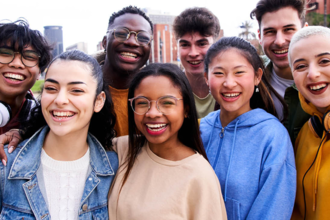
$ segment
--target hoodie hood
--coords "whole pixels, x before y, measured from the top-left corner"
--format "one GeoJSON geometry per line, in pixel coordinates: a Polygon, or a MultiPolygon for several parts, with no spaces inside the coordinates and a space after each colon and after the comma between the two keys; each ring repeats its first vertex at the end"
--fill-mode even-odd
{"type": "MultiPolygon", "coordinates": [[[[278,119],[274,116],[265,112],[263,109],[258,108],[249,111],[239,116],[228,124],[225,129],[231,129],[229,130],[235,129],[235,127],[239,128],[244,127],[250,127],[265,121],[274,119],[276,120],[278,119]]],[[[221,125],[219,114],[220,116],[220,110],[212,112],[208,115],[208,116],[204,118],[205,122],[212,126],[219,128],[222,128],[222,123],[221,125]]]]}

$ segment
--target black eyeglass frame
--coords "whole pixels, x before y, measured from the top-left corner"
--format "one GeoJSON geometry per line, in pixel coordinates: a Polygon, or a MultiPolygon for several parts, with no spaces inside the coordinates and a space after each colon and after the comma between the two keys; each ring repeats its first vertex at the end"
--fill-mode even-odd
{"type": "MultiPolygon", "coordinates": [[[[15,51],[13,50],[8,48],[4,48],[13,52],[13,56],[10,62],[2,62],[0,61],[1,64],[8,64],[12,62],[15,58],[15,54],[19,53],[20,55],[21,53],[21,61],[24,66],[29,67],[33,67],[39,64],[40,58],[41,56],[36,53],[37,52],[30,50],[26,50],[34,53],[37,55],[38,59],[35,65],[31,66],[26,65],[23,60],[23,58],[27,60],[29,60],[23,55],[25,54],[17,51],[15,51]]],[[[1,51],[1,47],[0,49],[1,51]]]]}
{"type": "Polygon", "coordinates": [[[108,33],[112,31],[113,33],[114,38],[122,42],[123,42],[129,39],[131,34],[131,33],[135,34],[135,38],[136,42],[140,43],[138,44],[145,46],[143,45],[148,45],[153,39],[153,35],[148,33],[147,31],[141,31],[135,32],[137,31],[131,31],[127,28],[123,27],[121,27],[117,29],[111,29],[106,32],[108,33]],[[144,32],[148,34],[149,36],[150,34],[150,41],[149,39],[148,43],[142,43],[138,40],[137,36],[137,34],[144,32]],[[116,36],[115,31],[121,29],[123,29],[128,31],[128,34],[125,40],[121,39],[117,37],[116,36]]]}

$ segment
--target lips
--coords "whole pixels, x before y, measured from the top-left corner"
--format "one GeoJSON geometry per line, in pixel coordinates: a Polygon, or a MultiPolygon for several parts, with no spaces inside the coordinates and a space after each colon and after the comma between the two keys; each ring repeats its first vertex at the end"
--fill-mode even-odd
{"type": "Polygon", "coordinates": [[[200,60],[197,60],[199,61],[186,61],[189,63],[193,65],[198,65],[204,61],[200,60]]]}
{"type": "Polygon", "coordinates": [[[54,110],[52,111],[51,112],[52,115],[56,120],[60,120],[58,121],[68,119],[74,116],[77,113],[75,113],[71,111],[60,111],[54,110]]]}
{"type": "Polygon", "coordinates": [[[13,81],[23,81],[25,78],[25,76],[17,73],[5,73],[3,74],[6,79],[9,79],[13,81]]]}
{"type": "Polygon", "coordinates": [[[138,54],[130,52],[122,52],[119,54],[123,57],[128,58],[134,58],[134,59],[138,57],[138,54]]]}
{"type": "Polygon", "coordinates": [[[276,54],[282,55],[280,54],[287,54],[288,53],[288,49],[283,49],[281,50],[274,50],[272,51],[276,54]]]}
{"type": "Polygon", "coordinates": [[[324,83],[317,85],[313,85],[309,86],[309,89],[315,91],[321,90],[322,89],[326,87],[328,85],[325,83],[324,83]]]}
{"type": "Polygon", "coordinates": [[[324,93],[327,89],[329,84],[324,82],[320,83],[316,83],[307,85],[307,87],[312,94],[317,95],[324,93]]]}
{"type": "Polygon", "coordinates": [[[147,128],[152,131],[159,131],[163,129],[168,125],[165,124],[146,124],[147,128]]]}
{"type": "Polygon", "coordinates": [[[223,96],[227,98],[232,98],[236,97],[240,95],[240,93],[222,93],[223,96]]]}

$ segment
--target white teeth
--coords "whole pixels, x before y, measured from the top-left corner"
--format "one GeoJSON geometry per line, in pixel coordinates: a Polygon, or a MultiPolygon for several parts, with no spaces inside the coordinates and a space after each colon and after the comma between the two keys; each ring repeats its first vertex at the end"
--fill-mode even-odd
{"type": "Polygon", "coordinates": [[[127,57],[132,58],[130,57],[136,58],[137,56],[137,54],[128,52],[121,52],[120,54],[125,57],[127,57]]]}
{"type": "Polygon", "coordinates": [[[274,53],[279,54],[283,54],[288,52],[288,49],[283,49],[285,50],[275,51],[274,52],[274,53]]]}
{"type": "Polygon", "coordinates": [[[187,61],[190,63],[194,65],[199,64],[203,61],[187,61]]]}
{"type": "Polygon", "coordinates": [[[241,93],[223,93],[223,96],[228,97],[236,97],[241,93]]]}
{"type": "Polygon", "coordinates": [[[326,88],[326,84],[324,83],[322,84],[317,85],[313,86],[310,86],[310,89],[313,90],[319,90],[324,88],[325,86],[326,88]]]}
{"type": "Polygon", "coordinates": [[[153,131],[157,131],[162,130],[165,126],[166,128],[166,124],[146,124],[146,125],[149,129],[153,131]]]}
{"type": "Polygon", "coordinates": [[[56,117],[70,117],[74,115],[74,113],[70,112],[55,111],[53,111],[53,115],[56,117]]]}
{"type": "Polygon", "coordinates": [[[10,73],[6,73],[3,75],[7,78],[9,78],[19,80],[21,81],[25,79],[24,78],[22,75],[10,73]]]}

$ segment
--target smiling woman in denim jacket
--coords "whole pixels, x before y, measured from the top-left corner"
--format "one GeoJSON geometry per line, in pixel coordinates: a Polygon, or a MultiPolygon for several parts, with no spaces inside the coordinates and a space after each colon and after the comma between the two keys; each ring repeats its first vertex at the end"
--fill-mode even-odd
{"type": "Polygon", "coordinates": [[[95,59],[79,51],[68,51],[55,58],[49,66],[46,74],[44,88],[41,95],[41,105],[33,110],[31,119],[25,123],[27,124],[23,137],[31,137],[19,144],[18,149],[11,154],[8,154],[8,146],[4,147],[8,158],[7,166],[0,164],[0,204],[1,212],[0,219],[108,219],[107,197],[109,189],[118,168],[118,161],[117,154],[102,146],[111,146],[112,140],[115,134],[113,128],[115,120],[111,98],[104,89],[102,71],[95,59]]]}

